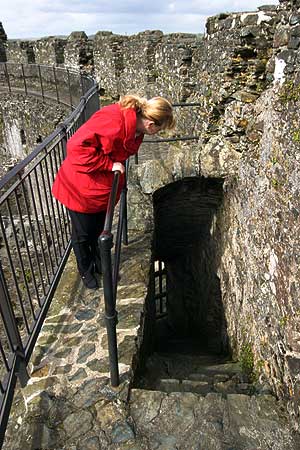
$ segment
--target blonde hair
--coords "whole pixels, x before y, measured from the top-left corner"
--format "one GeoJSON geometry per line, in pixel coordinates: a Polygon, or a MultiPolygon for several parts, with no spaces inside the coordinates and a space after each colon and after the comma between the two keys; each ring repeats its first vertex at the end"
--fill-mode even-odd
{"type": "Polygon", "coordinates": [[[125,109],[130,108],[134,108],[138,114],[147,119],[151,120],[162,129],[173,129],[175,125],[175,119],[173,115],[173,109],[171,103],[163,97],[154,97],[149,100],[143,97],[136,95],[126,95],[120,98],[119,104],[125,109]]]}

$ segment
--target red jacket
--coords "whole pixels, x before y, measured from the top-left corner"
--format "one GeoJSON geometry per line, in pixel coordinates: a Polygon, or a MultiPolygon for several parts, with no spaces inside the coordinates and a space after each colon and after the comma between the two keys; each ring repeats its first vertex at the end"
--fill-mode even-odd
{"type": "MultiPolygon", "coordinates": [[[[114,176],[111,170],[114,162],[124,163],[129,156],[136,154],[143,139],[143,134],[135,138],[136,128],[136,111],[132,109],[122,109],[118,103],[101,108],[83,125],[77,131],[67,142],[67,156],[57,174],[52,190],[53,196],[68,208],[78,212],[93,213],[106,210],[114,176]]],[[[121,176],[118,198],[125,178],[121,176]]]]}

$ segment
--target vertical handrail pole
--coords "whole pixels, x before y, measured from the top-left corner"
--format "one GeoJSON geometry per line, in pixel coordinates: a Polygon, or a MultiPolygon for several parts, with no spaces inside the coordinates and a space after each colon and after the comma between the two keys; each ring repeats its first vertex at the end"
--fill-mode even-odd
{"type": "Polygon", "coordinates": [[[38,65],[38,69],[40,82],[42,95],[43,100],[43,102],[45,98],[44,93],[44,89],[42,80],[41,69],[40,65],[38,65]]]}
{"type": "Polygon", "coordinates": [[[116,306],[116,300],[118,280],[119,270],[121,251],[122,237],[124,224],[125,202],[124,192],[122,191],[121,195],[119,211],[119,218],[118,223],[116,240],[115,247],[113,271],[113,293],[115,304],[116,306]]]}
{"type": "Polygon", "coordinates": [[[127,204],[127,191],[128,193],[127,183],[129,168],[129,160],[127,160],[125,164],[125,180],[121,195],[121,199],[124,203],[123,210],[124,217],[122,227],[122,231],[123,231],[122,235],[123,239],[123,243],[124,245],[128,245],[128,225],[127,204]]]}
{"type": "Polygon", "coordinates": [[[21,65],[22,70],[22,74],[24,83],[25,95],[28,95],[27,86],[25,74],[23,62],[21,65]]]}
{"type": "Polygon", "coordinates": [[[10,82],[9,75],[7,67],[7,63],[4,63],[5,73],[6,77],[9,90],[9,93],[11,93],[11,86],[10,82]]]}
{"type": "Polygon", "coordinates": [[[72,97],[71,89],[70,74],[69,69],[67,69],[67,76],[68,82],[69,96],[70,100],[71,112],[73,108],[72,97]]]}
{"type": "Polygon", "coordinates": [[[108,203],[104,226],[103,232],[101,234],[99,240],[103,278],[104,299],[105,305],[105,320],[107,332],[111,383],[114,387],[119,385],[118,351],[117,346],[117,339],[116,326],[118,321],[117,317],[115,292],[114,290],[112,274],[112,265],[111,250],[113,246],[113,237],[111,231],[118,186],[119,182],[120,172],[115,170],[114,175],[114,179],[108,203]]]}
{"type": "Polygon", "coordinates": [[[163,310],[163,295],[162,276],[162,262],[163,261],[159,260],[158,265],[158,273],[159,289],[159,293],[160,309],[161,314],[163,310]]]}
{"type": "Polygon", "coordinates": [[[111,250],[113,246],[113,239],[111,233],[106,234],[102,233],[100,237],[100,243],[101,261],[103,277],[104,298],[105,306],[105,318],[108,340],[109,361],[110,369],[111,384],[115,387],[119,385],[118,351],[117,346],[117,335],[116,331],[117,319],[117,312],[115,309],[115,301],[113,291],[112,273],[111,250]]]}
{"type": "Polygon", "coordinates": [[[26,366],[25,354],[21,338],[16,322],[13,310],[9,300],[9,297],[1,263],[0,264],[0,305],[1,313],[5,326],[7,335],[12,346],[15,350],[15,352],[19,358],[19,362],[17,375],[20,381],[21,386],[25,387],[29,379],[29,376],[27,371],[26,366]]]}
{"type": "Polygon", "coordinates": [[[60,103],[60,101],[58,87],[57,79],[56,70],[55,66],[53,66],[53,70],[54,78],[55,86],[56,90],[57,102],[60,103]]]}

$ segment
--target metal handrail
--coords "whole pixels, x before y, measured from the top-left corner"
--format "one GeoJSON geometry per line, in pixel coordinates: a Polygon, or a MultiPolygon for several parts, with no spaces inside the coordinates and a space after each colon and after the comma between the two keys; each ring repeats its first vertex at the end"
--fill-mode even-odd
{"type": "Polygon", "coordinates": [[[116,308],[116,298],[118,279],[120,258],[121,246],[121,240],[125,217],[124,217],[126,201],[126,186],[122,190],[119,211],[119,216],[115,249],[114,267],[112,271],[112,261],[111,250],[113,246],[112,224],[113,222],[116,199],[119,186],[120,176],[120,172],[115,170],[113,183],[106,214],[105,222],[103,231],[100,236],[99,240],[103,280],[105,311],[105,318],[108,340],[108,345],[111,382],[112,386],[119,386],[119,380],[118,355],[116,327],[118,321],[118,314],[116,308]]]}
{"type": "MultiPolygon", "coordinates": [[[[99,107],[98,86],[96,82],[77,73],[77,78],[80,82],[80,94],[77,108],[72,103],[76,95],[70,91],[71,115],[49,136],[0,180],[0,237],[2,241],[0,271],[0,449],[2,446],[17,379],[19,379],[21,386],[25,386],[28,380],[27,365],[42,325],[45,318],[71,248],[71,235],[69,218],[66,209],[51,196],[51,187],[57,171],[66,153],[66,141],[99,107]]],[[[12,67],[22,67],[22,77],[30,70],[22,65],[3,63],[0,66],[0,86],[1,84],[1,72],[5,74],[5,83],[11,93],[21,81],[12,73],[12,67]]],[[[47,97],[47,83],[42,79],[45,74],[45,65],[38,69],[33,69],[40,79],[43,99],[47,97]]],[[[23,90],[26,95],[32,93],[28,77],[23,79],[23,90]]],[[[75,77],[75,72],[65,70],[64,79],[70,79],[69,72],[75,77]]],[[[57,73],[58,68],[48,67],[47,72],[57,73]]],[[[61,93],[59,86],[55,85],[57,92],[61,93]]]]}
{"type": "Polygon", "coordinates": [[[166,138],[147,138],[143,140],[143,143],[157,143],[168,142],[183,141],[194,140],[198,140],[199,138],[199,136],[178,136],[180,137],[166,138]]]}

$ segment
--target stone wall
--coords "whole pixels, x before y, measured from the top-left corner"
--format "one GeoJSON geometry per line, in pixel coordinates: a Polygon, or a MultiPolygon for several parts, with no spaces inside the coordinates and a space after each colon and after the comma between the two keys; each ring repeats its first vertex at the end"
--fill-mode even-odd
{"type": "Polygon", "coordinates": [[[1,94],[0,113],[0,138],[1,176],[17,162],[23,159],[32,151],[34,147],[54,131],[54,130],[67,116],[69,112],[66,107],[54,103],[50,104],[46,104],[36,98],[19,94],[7,95],[9,94],[1,94]]]}
{"type": "MultiPolygon", "coordinates": [[[[299,304],[299,211],[300,168],[299,161],[299,103],[300,99],[299,82],[299,43],[300,3],[283,2],[283,8],[278,11],[264,12],[265,24],[261,23],[265,36],[264,46],[253,60],[245,59],[240,49],[237,64],[244,63],[229,85],[230,95],[225,103],[214,129],[215,136],[206,136],[200,150],[201,173],[206,176],[225,176],[225,194],[223,206],[219,212],[215,234],[218,250],[218,268],[231,348],[240,359],[248,359],[257,377],[267,377],[278,396],[288,398],[290,411],[294,418],[294,424],[298,428],[299,406],[299,304]],[[263,54],[264,68],[259,66],[259,58],[263,54]],[[232,93],[236,80],[240,89],[232,93]]],[[[242,36],[249,32],[247,21],[255,18],[251,15],[240,15],[242,36]]],[[[254,41],[252,36],[246,45],[248,50],[254,41]]],[[[211,36],[218,35],[218,28],[211,36]]],[[[251,30],[253,37],[257,31],[251,30]]]]}
{"type": "Polygon", "coordinates": [[[259,142],[254,144],[249,129],[249,145],[247,152],[243,153],[236,176],[231,178],[226,189],[223,206],[219,213],[215,238],[218,244],[218,271],[232,350],[241,359],[253,360],[255,374],[259,377],[267,377],[279,398],[285,397],[290,400],[289,407],[295,419],[294,423],[298,427],[299,407],[299,369],[300,359],[299,336],[299,282],[300,278],[299,265],[299,205],[300,174],[299,159],[299,88],[295,88],[299,83],[299,74],[281,87],[271,87],[253,106],[251,116],[259,130],[259,142]],[[298,92],[294,98],[294,89],[298,92]]]}
{"type": "Polygon", "coordinates": [[[211,19],[208,23],[210,41],[215,41],[224,31],[225,21],[235,20],[235,29],[226,31],[226,42],[230,43],[232,38],[237,38],[236,43],[223,50],[225,64],[220,72],[209,85],[215,85],[219,82],[220,90],[209,99],[211,120],[206,132],[202,132],[199,152],[200,174],[207,176],[220,176],[225,178],[224,202],[217,218],[215,236],[219,254],[217,262],[230,344],[234,354],[247,363],[253,365],[254,374],[262,379],[266,377],[279,397],[289,398],[289,407],[294,420],[294,425],[298,428],[299,406],[299,313],[298,309],[299,283],[299,190],[300,186],[299,147],[299,48],[299,3],[293,2],[282,2],[283,8],[279,10],[263,11],[263,14],[244,14],[233,17],[211,19]]]}

